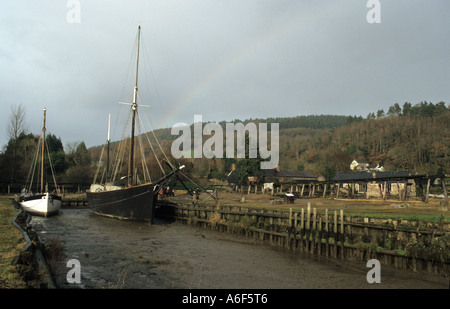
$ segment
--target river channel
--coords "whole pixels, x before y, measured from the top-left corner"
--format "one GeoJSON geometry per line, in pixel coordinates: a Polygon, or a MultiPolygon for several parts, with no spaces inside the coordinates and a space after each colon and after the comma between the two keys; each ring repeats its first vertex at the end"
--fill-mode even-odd
{"type": "Polygon", "coordinates": [[[363,262],[328,260],[253,241],[244,237],[175,222],[164,221],[156,219],[153,225],[118,220],[95,215],[88,209],[62,209],[60,214],[49,218],[33,217],[31,224],[43,241],[48,242],[53,239],[59,239],[64,248],[65,258],[59,264],[55,280],[59,288],[76,288],[99,289],[103,288],[148,289],[394,289],[448,289],[448,278],[442,278],[430,275],[419,274],[404,270],[387,269],[385,265],[381,264],[381,283],[368,283],[366,277],[369,270],[363,262]],[[72,258],[80,262],[81,283],[67,283],[67,273],[72,269],[65,264],[72,258]]]}

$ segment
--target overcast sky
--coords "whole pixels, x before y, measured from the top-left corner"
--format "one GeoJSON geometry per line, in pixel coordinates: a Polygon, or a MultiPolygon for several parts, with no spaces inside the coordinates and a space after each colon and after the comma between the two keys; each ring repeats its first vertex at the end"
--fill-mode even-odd
{"type": "MultiPolygon", "coordinates": [[[[132,56],[139,22],[142,26],[141,64],[139,86],[141,103],[151,106],[139,108],[150,117],[153,128],[170,127],[179,122],[193,123],[194,114],[201,114],[204,121],[213,121],[320,114],[354,115],[366,117],[368,113],[406,102],[450,102],[450,0],[381,0],[380,23],[368,23],[366,16],[369,11],[366,0],[144,0],[121,1],[80,0],[79,22],[69,22],[78,16],[71,6],[72,0],[0,0],[0,97],[1,107],[0,148],[7,143],[7,125],[11,107],[22,104],[26,111],[28,131],[38,134],[41,128],[43,107],[47,107],[47,130],[62,139],[63,145],[82,140],[89,147],[105,143],[108,113],[111,113],[113,126],[128,106],[119,105],[118,101],[131,100],[134,66],[132,56]]],[[[118,140],[121,132],[114,131],[118,140]]]]}

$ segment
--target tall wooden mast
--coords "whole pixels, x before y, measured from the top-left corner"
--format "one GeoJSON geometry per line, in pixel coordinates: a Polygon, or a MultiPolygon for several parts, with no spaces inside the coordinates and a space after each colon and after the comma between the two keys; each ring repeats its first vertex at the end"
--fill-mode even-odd
{"type": "Polygon", "coordinates": [[[42,139],[41,158],[41,185],[40,190],[41,188],[41,193],[45,191],[43,191],[43,187],[44,179],[43,181],[44,167],[44,157],[45,139],[45,135],[46,129],[45,125],[46,121],[46,108],[44,108],[43,124],[42,133],[42,139]]]}
{"type": "Polygon", "coordinates": [[[109,173],[110,151],[110,117],[111,115],[109,113],[108,119],[108,123],[107,140],[107,159],[106,176],[106,182],[108,182],[110,181],[109,177],[109,173]]]}
{"type": "Polygon", "coordinates": [[[139,63],[139,59],[140,37],[141,27],[139,24],[138,33],[137,59],[136,72],[136,81],[133,95],[132,112],[132,121],[131,142],[131,146],[129,162],[130,173],[130,177],[128,179],[128,184],[130,185],[134,185],[135,183],[134,178],[134,151],[135,120],[137,108],[137,104],[138,84],[138,77],[139,63]]]}

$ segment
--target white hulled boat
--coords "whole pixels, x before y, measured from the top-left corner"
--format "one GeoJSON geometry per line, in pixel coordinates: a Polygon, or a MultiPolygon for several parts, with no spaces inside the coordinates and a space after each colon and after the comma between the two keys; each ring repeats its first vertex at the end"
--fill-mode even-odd
{"type": "MultiPolygon", "coordinates": [[[[48,192],[47,185],[44,191],[44,155],[46,146],[45,139],[45,133],[46,129],[45,125],[46,121],[46,109],[44,110],[42,134],[39,141],[36,154],[35,159],[31,167],[32,175],[34,175],[34,170],[37,164],[38,158],[40,155],[40,193],[32,193],[31,188],[33,181],[33,176],[30,182],[25,189],[25,191],[19,199],[19,203],[23,210],[31,214],[43,216],[47,217],[58,213],[61,207],[61,198],[57,193],[57,187],[54,175],[53,178],[55,185],[55,192],[48,192]]],[[[47,150],[49,161],[51,162],[50,156],[47,146],[47,150]]],[[[52,169],[52,175],[53,173],[53,167],[52,169]]]]}

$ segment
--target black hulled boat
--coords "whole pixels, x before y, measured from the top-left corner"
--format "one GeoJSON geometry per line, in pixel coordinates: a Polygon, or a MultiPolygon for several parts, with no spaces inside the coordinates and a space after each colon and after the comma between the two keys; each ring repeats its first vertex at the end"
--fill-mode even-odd
{"type": "Polygon", "coordinates": [[[183,167],[175,168],[169,173],[156,182],[147,181],[144,179],[143,183],[139,183],[135,166],[135,130],[136,116],[138,108],[137,100],[138,95],[139,50],[141,31],[141,27],[139,24],[137,42],[137,54],[136,77],[133,93],[133,103],[123,103],[131,106],[131,116],[132,120],[131,129],[131,143],[128,168],[128,175],[120,179],[128,178],[127,183],[120,186],[112,185],[116,182],[114,173],[109,173],[109,148],[110,143],[109,124],[108,122],[108,135],[107,142],[108,148],[107,153],[106,176],[106,180],[97,185],[95,180],[91,187],[86,193],[87,199],[90,207],[95,214],[121,219],[142,220],[153,223],[153,213],[156,206],[158,192],[165,183],[176,175],[183,167]]]}

